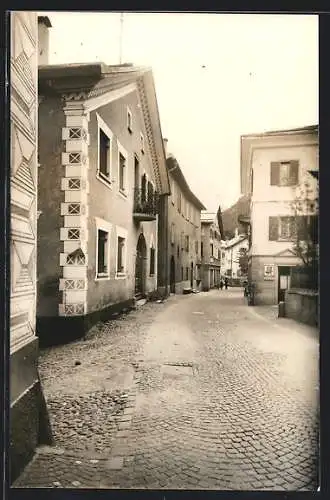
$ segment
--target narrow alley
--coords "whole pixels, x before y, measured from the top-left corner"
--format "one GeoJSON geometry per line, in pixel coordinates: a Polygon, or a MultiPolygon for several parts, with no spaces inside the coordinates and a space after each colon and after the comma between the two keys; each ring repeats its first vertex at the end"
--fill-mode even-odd
{"type": "Polygon", "coordinates": [[[84,339],[70,344],[40,350],[39,369],[50,417],[55,445],[39,447],[34,458],[15,483],[13,487],[74,488],[120,488],[248,490],[315,490],[318,484],[318,341],[316,330],[288,319],[276,319],[276,307],[247,307],[241,288],[188,295],[172,295],[165,303],[147,302],[143,307],[93,328],[84,339]]]}

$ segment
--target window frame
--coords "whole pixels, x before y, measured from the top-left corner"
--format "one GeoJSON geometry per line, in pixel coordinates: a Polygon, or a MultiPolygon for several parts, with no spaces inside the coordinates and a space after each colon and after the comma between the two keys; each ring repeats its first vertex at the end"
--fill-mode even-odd
{"type": "Polygon", "coordinates": [[[140,149],[142,154],[145,154],[145,138],[143,133],[141,131],[140,134],[140,149]]]}
{"type": "Polygon", "coordinates": [[[127,111],[127,129],[131,135],[133,132],[133,116],[131,111],[128,105],[126,109],[127,111]]]}
{"type": "Polygon", "coordinates": [[[127,150],[121,145],[119,141],[117,141],[118,149],[118,153],[117,157],[118,167],[117,173],[118,181],[118,193],[124,197],[127,198],[128,190],[128,170],[129,156],[127,150]],[[123,180],[124,184],[124,188],[122,190],[120,186],[121,169],[120,158],[121,156],[125,159],[124,176],[123,180]]]}
{"type": "Polygon", "coordinates": [[[298,186],[299,182],[300,166],[300,159],[291,159],[288,160],[271,161],[270,166],[270,186],[283,188],[286,187],[294,187],[298,186]],[[281,176],[281,170],[284,166],[288,168],[288,172],[286,177],[281,176]],[[294,179],[291,173],[292,169],[296,169],[296,176],[294,179]],[[277,167],[278,171],[274,170],[274,174],[272,169],[277,167]],[[283,180],[284,179],[287,181],[283,182],[283,180]],[[275,181],[277,177],[277,182],[275,181]]]}
{"type": "Polygon", "coordinates": [[[106,280],[111,279],[110,264],[110,257],[111,247],[110,243],[111,239],[112,224],[109,222],[99,218],[95,216],[96,238],[96,244],[95,249],[96,247],[95,260],[95,281],[106,280]],[[107,243],[107,273],[98,273],[98,265],[99,243],[99,231],[102,231],[108,234],[107,243]]]}
{"type": "Polygon", "coordinates": [[[117,226],[116,227],[116,255],[115,266],[116,264],[115,270],[116,268],[115,275],[115,279],[126,279],[127,277],[127,239],[128,231],[124,228],[117,226]],[[122,264],[123,271],[118,271],[118,248],[119,238],[123,239],[124,241],[123,247],[122,264]]]}
{"type": "Polygon", "coordinates": [[[112,188],[112,182],[111,177],[113,169],[113,147],[114,135],[110,128],[100,116],[96,112],[97,122],[97,168],[96,177],[104,184],[109,188],[112,188]],[[107,175],[103,174],[100,169],[100,132],[101,130],[110,141],[110,146],[108,149],[108,168],[109,174],[107,175]]]}

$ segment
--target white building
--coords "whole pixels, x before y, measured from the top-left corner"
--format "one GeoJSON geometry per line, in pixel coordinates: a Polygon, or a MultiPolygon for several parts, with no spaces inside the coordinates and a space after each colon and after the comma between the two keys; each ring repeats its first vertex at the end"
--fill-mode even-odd
{"type": "Polygon", "coordinates": [[[221,242],[221,276],[231,277],[235,279],[242,277],[242,272],[241,272],[239,259],[241,254],[241,250],[244,249],[248,251],[249,244],[247,235],[243,234],[238,234],[238,229],[236,229],[234,238],[227,240],[221,242]]]}
{"type": "MultiPolygon", "coordinates": [[[[256,285],[256,304],[275,304],[284,299],[284,292],[290,285],[290,270],[292,266],[301,265],[301,261],[293,251],[293,245],[296,240],[297,222],[293,205],[301,187],[307,182],[311,188],[310,198],[317,199],[317,181],[309,171],[318,171],[318,126],[311,126],[298,129],[269,132],[255,135],[246,135],[241,137],[241,193],[251,195],[251,228],[252,244],[249,250],[249,277],[256,285]]],[[[303,212],[303,217],[308,217],[308,223],[316,223],[316,206],[303,212]]]]}

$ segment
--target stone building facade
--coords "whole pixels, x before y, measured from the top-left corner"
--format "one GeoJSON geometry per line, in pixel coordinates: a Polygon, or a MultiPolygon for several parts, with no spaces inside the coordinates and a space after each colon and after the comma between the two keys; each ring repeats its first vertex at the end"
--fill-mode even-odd
{"type": "MultiPolygon", "coordinates": [[[[250,223],[251,227],[251,246],[249,250],[249,279],[256,284],[255,304],[276,304],[280,301],[284,300],[285,292],[290,286],[290,277],[291,267],[301,265],[301,261],[292,249],[297,237],[297,219],[294,206],[301,189],[306,180],[311,186],[311,198],[316,197],[317,181],[310,173],[318,170],[318,126],[309,126],[298,129],[277,131],[254,135],[241,136],[241,193],[251,195],[250,223]]],[[[316,208],[304,211],[302,217],[307,220],[309,224],[315,224],[316,208]]]]}
{"type": "Polygon", "coordinates": [[[202,288],[203,291],[207,291],[212,288],[219,286],[220,282],[221,250],[221,233],[217,219],[215,214],[212,213],[202,212],[201,217],[201,266],[202,288]]]}
{"type": "Polygon", "coordinates": [[[201,224],[200,219],[201,211],[205,208],[202,204],[190,189],[185,179],[181,169],[177,161],[173,155],[168,155],[167,160],[167,167],[170,180],[171,191],[171,195],[168,201],[168,214],[167,218],[168,238],[168,282],[171,293],[182,293],[184,288],[191,288],[196,289],[200,287],[201,279],[201,274],[200,270],[201,262],[201,255],[200,251],[201,243],[201,224]]]}
{"type": "Polygon", "coordinates": [[[37,131],[38,127],[37,116],[38,109],[37,88],[38,33],[37,28],[37,16],[35,12],[13,11],[10,15],[11,58],[10,63],[10,87],[11,92],[10,109],[11,130],[10,137],[11,156],[10,161],[10,201],[11,205],[10,270],[10,399],[10,472],[12,482],[31,458],[38,442],[40,386],[37,368],[38,344],[35,321],[36,309],[36,252],[37,218],[37,131]]]}
{"type": "Polygon", "coordinates": [[[132,305],[134,299],[152,294],[157,290],[158,226],[159,198],[169,194],[169,184],[155,90],[151,70],[130,65],[110,66],[95,64],[43,66],[39,67],[39,92],[41,100],[39,110],[39,205],[40,211],[38,239],[38,297],[37,320],[39,339],[45,339],[45,331],[53,344],[78,336],[94,322],[132,305]]]}

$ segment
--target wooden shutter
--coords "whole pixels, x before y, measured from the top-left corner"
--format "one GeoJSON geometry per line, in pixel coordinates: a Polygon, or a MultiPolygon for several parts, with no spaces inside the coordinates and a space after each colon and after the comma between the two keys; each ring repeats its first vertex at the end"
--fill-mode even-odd
{"type": "Polygon", "coordinates": [[[307,217],[305,216],[298,216],[296,217],[297,225],[297,237],[298,241],[302,241],[306,240],[306,236],[307,226],[306,221],[307,223],[307,217]]]}
{"type": "Polygon", "coordinates": [[[270,216],[269,219],[269,240],[272,241],[276,241],[278,240],[279,224],[279,219],[278,217],[270,216]]]}
{"type": "Polygon", "coordinates": [[[271,162],[271,185],[275,185],[277,186],[279,185],[280,173],[280,163],[278,162],[271,162]]]}
{"type": "Polygon", "coordinates": [[[299,167],[299,163],[298,160],[294,160],[290,161],[290,168],[289,181],[289,185],[293,186],[298,184],[299,167]]]}

